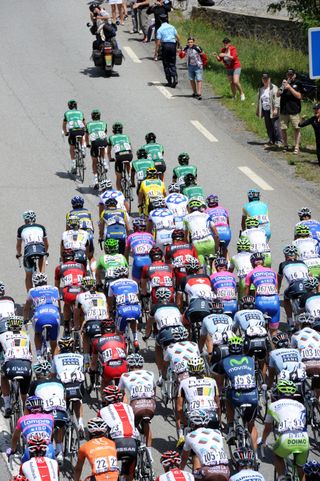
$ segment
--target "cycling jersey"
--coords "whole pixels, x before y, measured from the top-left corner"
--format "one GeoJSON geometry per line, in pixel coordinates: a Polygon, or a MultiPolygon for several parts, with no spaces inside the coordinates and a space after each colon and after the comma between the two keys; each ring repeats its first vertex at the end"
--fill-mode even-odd
{"type": "Polygon", "coordinates": [[[89,121],[86,125],[86,131],[89,135],[89,139],[91,143],[99,139],[103,140],[106,139],[107,126],[106,122],[99,120],[95,121],[89,121]]]}
{"type": "Polygon", "coordinates": [[[224,450],[223,439],[221,432],[215,429],[210,429],[201,427],[187,434],[183,448],[184,451],[188,451],[192,450],[198,458],[202,467],[205,466],[213,466],[221,464],[228,465],[228,459],[224,450]]]}
{"type": "Polygon", "coordinates": [[[192,174],[196,179],[197,175],[197,167],[192,165],[184,165],[180,166],[180,165],[173,169],[173,177],[175,181],[176,182],[180,185],[184,185],[184,177],[188,174],[192,174]]]}
{"type": "Polygon", "coordinates": [[[164,349],[163,355],[164,361],[169,362],[171,368],[174,372],[179,373],[187,371],[187,364],[188,360],[200,355],[199,347],[197,343],[189,341],[180,341],[170,345],[164,349]]]}
{"type": "Polygon", "coordinates": [[[210,227],[210,219],[209,215],[204,212],[194,211],[186,216],[184,219],[184,223],[186,228],[190,234],[191,240],[199,256],[202,257],[207,255],[214,254],[215,250],[215,246],[214,241],[210,227]]]}
{"type": "Polygon", "coordinates": [[[245,286],[250,287],[252,283],[255,288],[255,304],[256,308],[267,314],[271,317],[270,325],[277,329],[280,321],[280,304],[279,297],[277,293],[277,273],[268,267],[258,266],[248,273],[245,280],[245,286]]]}
{"type": "Polygon", "coordinates": [[[155,244],[153,237],[151,233],[140,231],[142,232],[135,232],[129,235],[126,241],[126,249],[131,250],[133,256],[132,277],[140,280],[141,275],[143,266],[151,264],[151,260],[148,254],[151,249],[155,244]]]}
{"type": "Polygon", "coordinates": [[[108,255],[110,254],[106,254],[100,257],[96,267],[98,269],[102,269],[104,272],[106,280],[107,279],[113,279],[114,277],[114,270],[119,267],[128,267],[128,263],[124,255],[120,254],[116,254],[108,255]]]}
{"type": "Polygon", "coordinates": [[[159,287],[166,287],[170,289],[172,296],[170,300],[172,301],[174,296],[173,281],[173,269],[162,261],[155,261],[150,264],[143,267],[142,272],[142,279],[148,279],[151,289],[151,299],[153,304],[157,302],[155,295],[156,289],[159,287]]]}
{"type": "Polygon", "coordinates": [[[200,333],[201,336],[211,336],[214,345],[219,345],[225,342],[225,336],[231,336],[233,333],[233,327],[234,323],[231,317],[225,314],[210,314],[204,318],[201,324],[201,328],[200,333]]]}
{"type": "Polygon", "coordinates": [[[282,348],[273,350],[269,354],[269,367],[274,368],[277,374],[281,373],[282,370],[286,370],[290,373],[293,372],[302,367],[301,362],[301,358],[300,354],[298,350],[293,348],[282,348]]]}
{"type": "Polygon", "coordinates": [[[67,230],[63,232],[62,237],[62,241],[64,249],[71,249],[74,251],[79,251],[77,250],[85,251],[87,246],[88,246],[89,240],[89,235],[87,231],[80,229],[78,230],[67,230]]]}
{"type": "Polygon", "coordinates": [[[255,363],[253,358],[242,354],[237,355],[231,355],[223,359],[222,362],[223,369],[225,373],[230,380],[232,389],[240,393],[238,397],[240,398],[242,391],[252,390],[256,390],[255,367],[255,363]]]}
{"type": "Polygon", "coordinates": [[[56,378],[51,378],[49,379],[44,379],[33,381],[30,386],[29,395],[34,396],[34,395],[39,397],[43,400],[44,410],[45,412],[49,412],[57,410],[66,410],[65,391],[64,386],[62,382],[56,378]]]}
{"type": "Polygon", "coordinates": [[[284,276],[289,284],[294,281],[301,279],[306,279],[309,275],[308,267],[304,262],[300,260],[295,259],[293,260],[287,260],[282,262],[279,266],[278,275],[282,277],[284,276]]]}
{"type": "Polygon", "coordinates": [[[228,245],[231,239],[231,230],[229,224],[229,214],[227,210],[219,205],[215,207],[208,207],[205,212],[209,214],[211,220],[217,229],[220,241],[224,241],[228,245]]]}
{"type": "Polygon", "coordinates": [[[125,391],[129,403],[134,400],[143,398],[146,399],[154,398],[154,391],[156,386],[153,372],[142,369],[138,369],[140,370],[136,370],[122,374],[118,385],[121,390],[125,391]]]}
{"type": "Polygon", "coordinates": [[[159,476],[157,476],[156,481],[194,481],[194,476],[189,472],[181,470],[177,468],[175,468],[159,476]]]}
{"type": "Polygon", "coordinates": [[[153,225],[153,228],[155,240],[157,246],[162,247],[166,245],[172,244],[172,233],[175,228],[174,217],[173,213],[169,209],[165,208],[153,209],[155,210],[150,211],[149,218],[153,225]]]}
{"type": "Polygon", "coordinates": [[[72,352],[68,352],[64,353],[59,353],[53,357],[51,370],[63,383],[80,382],[84,381],[84,376],[83,372],[84,368],[84,360],[82,355],[78,353],[72,352]]]}
{"type": "Polygon", "coordinates": [[[108,297],[114,297],[116,305],[116,323],[117,329],[121,332],[125,332],[128,322],[134,320],[138,320],[141,316],[141,306],[139,300],[139,288],[136,281],[129,279],[117,279],[109,284],[108,297]]]}
{"type": "Polygon", "coordinates": [[[104,238],[106,239],[111,238],[120,240],[121,239],[125,239],[127,235],[126,225],[127,225],[129,221],[129,217],[127,213],[126,209],[121,209],[115,208],[117,209],[104,210],[101,215],[100,222],[104,222],[104,238]]]}
{"type": "Polygon", "coordinates": [[[164,197],[166,192],[164,183],[159,179],[146,179],[141,182],[139,190],[139,193],[142,193],[144,197],[144,202],[145,208],[144,212],[147,216],[148,214],[149,203],[152,201],[152,198],[163,196],[164,197]]]}
{"type": "Polygon", "coordinates": [[[109,137],[108,142],[109,145],[112,146],[114,152],[116,156],[121,154],[123,152],[131,152],[132,148],[131,146],[131,142],[129,136],[124,134],[114,134],[109,137]]]}
{"type": "Polygon", "coordinates": [[[105,201],[110,198],[115,198],[117,201],[117,208],[120,209],[125,209],[125,198],[122,192],[114,189],[109,189],[111,190],[107,190],[100,195],[99,204],[104,206],[105,205],[105,201]]]}
{"type": "Polygon", "coordinates": [[[199,378],[192,376],[181,380],[179,387],[178,394],[179,397],[183,396],[187,403],[187,411],[189,412],[196,409],[212,410],[216,410],[217,406],[215,401],[215,397],[219,395],[217,386],[216,381],[212,378],[207,377],[199,378]]]}
{"type": "Polygon", "coordinates": [[[193,185],[186,187],[182,187],[182,194],[186,196],[189,200],[194,199],[204,200],[205,198],[205,194],[204,189],[200,186],[194,185],[193,185]]]}
{"type": "Polygon", "coordinates": [[[180,193],[171,193],[165,198],[166,204],[168,208],[172,213],[174,217],[175,229],[184,229],[184,224],[183,220],[187,213],[188,197],[180,193]]]}
{"type": "Polygon", "coordinates": [[[34,457],[29,460],[23,463],[20,469],[20,473],[26,477],[28,481],[59,481],[59,473],[58,464],[55,459],[51,459],[47,457],[34,457]]]}
{"type": "Polygon", "coordinates": [[[297,348],[300,352],[301,358],[306,367],[307,373],[312,376],[314,374],[320,374],[320,333],[313,329],[309,327],[305,327],[293,335],[291,340],[292,346],[297,348]]]}
{"type": "Polygon", "coordinates": [[[103,293],[99,292],[92,292],[86,291],[78,295],[76,299],[76,306],[82,310],[84,314],[84,321],[95,320],[102,320],[108,318],[108,311],[107,306],[106,297],[103,293]]]}
{"type": "Polygon", "coordinates": [[[64,121],[67,122],[67,129],[68,131],[75,130],[80,130],[84,128],[84,117],[83,113],[79,110],[78,110],[72,109],[74,110],[69,110],[64,113],[64,121]]]}
{"type": "Polygon", "coordinates": [[[164,305],[162,304],[156,304],[152,306],[150,314],[154,319],[156,324],[157,330],[160,331],[165,328],[169,327],[178,326],[182,325],[182,316],[178,307],[173,303],[169,303],[164,305]]]}
{"type": "Polygon", "coordinates": [[[265,327],[266,323],[265,319],[262,312],[257,309],[243,309],[245,310],[240,310],[235,314],[234,319],[234,328],[240,328],[245,333],[249,327],[253,327],[258,326],[265,327]]]}
{"type": "Polygon", "coordinates": [[[71,215],[75,215],[79,218],[80,222],[80,229],[83,230],[88,230],[92,232],[93,232],[94,228],[93,226],[92,215],[90,211],[88,209],[84,208],[76,208],[78,209],[73,209],[69,211],[66,215],[66,223],[71,215]]]}
{"type": "Polygon", "coordinates": [[[302,295],[300,301],[300,307],[304,308],[306,312],[310,314],[316,318],[320,318],[320,293],[317,293],[309,292],[302,295]]]}
{"type": "Polygon", "coordinates": [[[260,227],[256,227],[258,228],[252,228],[242,231],[241,236],[242,237],[246,237],[249,239],[250,243],[250,250],[252,253],[256,252],[260,252],[264,253],[266,252],[270,252],[270,249],[268,244],[267,237],[265,231],[260,227]]]}
{"type": "Polygon", "coordinates": [[[3,352],[5,362],[9,360],[25,360],[32,361],[32,355],[30,351],[30,339],[28,335],[25,331],[20,331],[20,333],[14,333],[11,331],[7,331],[0,334],[0,345],[3,352]]]}
{"type": "Polygon", "coordinates": [[[113,481],[117,481],[119,469],[117,459],[117,453],[114,441],[110,440],[105,437],[101,437],[97,438],[94,438],[81,445],[79,450],[78,457],[79,461],[84,461],[87,459],[91,467],[91,475],[94,477],[95,481],[104,481],[108,480],[113,481]]]}
{"type": "Polygon", "coordinates": [[[209,276],[202,274],[193,274],[189,275],[182,280],[179,287],[179,290],[185,293],[188,297],[189,301],[194,298],[208,299],[212,299],[214,297],[211,282],[209,276]]]}
{"type": "Polygon", "coordinates": [[[103,367],[103,378],[107,384],[115,379],[119,379],[124,372],[127,372],[126,351],[127,347],[124,338],[121,334],[110,333],[108,334],[104,334],[100,339],[94,340],[93,347],[93,352],[99,354],[100,361],[103,367]]]}
{"type": "Polygon", "coordinates": [[[142,182],[146,177],[146,173],[147,169],[156,167],[155,166],[155,164],[153,160],[149,159],[137,159],[132,162],[132,167],[136,173],[137,178],[138,182],[142,182]]]}
{"type": "MultiPolygon", "coordinates": [[[[75,261],[67,261],[57,266],[55,270],[55,281],[59,281],[61,280],[63,288],[68,287],[80,287],[82,278],[86,275],[86,268],[82,264],[75,261]]],[[[78,293],[80,292],[78,289],[78,293]]],[[[74,291],[77,292],[77,290],[74,291]]]]}
{"type": "Polygon", "coordinates": [[[210,277],[213,289],[217,297],[223,300],[223,301],[228,300],[236,299],[236,284],[237,286],[236,277],[234,274],[227,271],[222,271],[218,272],[214,272],[210,277]]]}
{"type": "Polygon", "coordinates": [[[48,413],[38,413],[34,414],[30,414],[21,416],[17,422],[16,429],[21,432],[23,437],[27,441],[30,435],[36,433],[40,433],[44,435],[50,439],[52,435],[54,426],[54,419],[52,415],[48,413]]]}
{"type": "Polygon", "coordinates": [[[172,263],[174,266],[174,270],[176,281],[177,286],[179,286],[182,280],[182,279],[186,277],[186,270],[184,266],[187,261],[191,258],[194,257],[198,258],[198,254],[192,244],[187,243],[183,240],[179,241],[175,240],[174,243],[169,246],[166,246],[165,253],[165,261],[170,264],[172,263]]]}
{"type": "Polygon", "coordinates": [[[110,438],[115,439],[126,437],[139,439],[139,433],[135,427],[134,414],[131,406],[122,402],[118,402],[120,403],[111,404],[101,409],[97,414],[106,422],[110,429],[110,438]]]}
{"type": "Polygon", "coordinates": [[[144,145],[140,148],[147,150],[148,159],[152,160],[155,162],[163,159],[164,152],[164,148],[163,145],[156,143],[149,143],[144,145]]]}
{"type": "Polygon", "coordinates": [[[251,469],[241,469],[240,471],[230,477],[230,481],[265,481],[265,480],[264,476],[260,473],[251,469]]]}
{"type": "Polygon", "coordinates": [[[265,422],[269,423],[273,421],[277,424],[277,431],[279,434],[290,433],[295,433],[301,431],[305,431],[306,427],[306,410],[303,404],[293,399],[282,399],[274,402],[268,405],[267,415],[265,422]]]}
{"type": "Polygon", "coordinates": [[[15,305],[14,300],[12,297],[8,296],[1,296],[0,299],[0,320],[3,320],[12,315],[15,315],[15,305]]]}
{"type": "Polygon", "coordinates": [[[230,267],[236,268],[235,269],[237,274],[240,280],[240,281],[245,278],[248,273],[252,270],[252,265],[250,260],[251,254],[250,252],[239,252],[231,258],[230,263],[230,267]]]}
{"type": "Polygon", "coordinates": [[[265,232],[268,239],[270,238],[271,234],[271,228],[268,213],[268,205],[263,202],[259,200],[254,200],[256,201],[251,201],[244,205],[243,210],[243,215],[246,217],[256,217],[259,221],[259,225],[265,232]]]}
{"type": "Polygon", "coordinates": [[[318,254],[320,254],[319,250],[320,232],[320,222],[314,219],[310,219],[308,220],[304,220],[297,223],[295,227],[296,227],[299,225],[304,225],[308,227],[310,229],[312,237],[317,241],[318,245],[318,254]]]}
{"type": "Polygon", "coordinates": [[[297,247],[298,252],[298,256],[299,260],[305,261],[313,258],[317,258],[318,256],[318,245],[316,240],[311,237],[306,237],[308,238],[300,238],[293,241],[292,244],[297,247]]]}
{"type": "Polygon", "coordinates": [[[47,236],[45,227],[39,224],[34,223],[32,224],[25,224],[19,227],[17,233],[17,239],[24,241],[24,248],[26,254],[26,247],[32,244],[43,244],[44,240],[47,236]]]}

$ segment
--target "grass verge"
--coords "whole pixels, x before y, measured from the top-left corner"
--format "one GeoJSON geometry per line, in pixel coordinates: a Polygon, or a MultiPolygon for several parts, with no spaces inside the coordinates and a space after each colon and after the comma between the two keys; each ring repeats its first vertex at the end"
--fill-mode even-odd
{"type": "MultiPolygon", "coordinates": [[[[258,88],[261,84],[261,72],[268,71],[274,84],[280,86],[288,67],[294,68],[299,72],[308,72],[308,56],[300,51],[285,48],[276,42],[266,41],[249,38],[238,37],[231,40],[236,46],[242,66],[241,83],[246,96],[246,101],[242,102],[238,100],[234,101],[231,97],[229,86],[224,67],[211,56],[212,51],[220,51],[222,40],[226,35],[224,31],[216,29],[209,23],[202,19],[186,20],[176,12],[171,18],[171,22],[175,25],[182,40],[182,46],[190,34],[195,37],[197,42],[208,55],[209,62],[205,72],[205,79],[213,88],[216,95],[222,97],[221,101],[243,121],[249,130],[259,135],[262,139],[266,139],[266,132],[263,120],[257,118],[255,114],[258,88]]],[[[296,174],[314,182],[320,182],[320,171],[315,153],[315,141],[313,128],[309,126],[302,130],[301,153],[298,157],[288,153],[283,155],[290,165],[296,165],[296,174]]],[[[303,101],[302,116],[308,117],[313,115],[312,104],[310,100],[303,101]]],[[[293,137],[291,129],[289,129],[288,142],[293,145],[293,137]]]]}

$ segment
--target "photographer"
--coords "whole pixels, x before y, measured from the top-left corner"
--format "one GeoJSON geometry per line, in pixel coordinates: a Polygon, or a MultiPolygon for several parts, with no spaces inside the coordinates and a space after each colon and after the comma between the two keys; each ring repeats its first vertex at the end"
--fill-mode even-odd
{"type": "Polygon", "coordinates": [[[161,25],[161,16],[167,16],[168,19],[168,14],[171,10],[172,8],[172,4],[171,0],[156,0],[154,4],[150,6],[147,10],[147,14],[149,15],[154,14],[155,22],[155,34],[156,34],[161,25]]]}
{"type": "Polygon", "coordinates": [[[294,130],[294,137],[295,145],[293,153],[296,155],[299,154],[299,150],[301,134],[299,125],[301,108],[301,103],[303,88],[302,83],[297,78],[295,70],[289,67],[286,74],[286,78],[283,82],[277,93],[277,97],[280,97],[280,123],[284,145],[284,150],[288,152],[288,144],[287,133],[288,125],[291,123],[294,130]]]}
{"type": "Polygon", "coordinates": [[[305,127],[311,124],[313,128],[315,133],[316,145],[316,151],[319,165],[320,167],[320,104],[317,104],[313,107],[314,111],[314,116],[313,116],[308,119],[299,122],[299,127],[305,127]]]}

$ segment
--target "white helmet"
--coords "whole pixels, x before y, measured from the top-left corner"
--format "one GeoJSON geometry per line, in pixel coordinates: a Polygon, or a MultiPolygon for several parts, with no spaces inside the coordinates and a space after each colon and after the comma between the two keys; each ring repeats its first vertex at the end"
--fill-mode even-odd
{"type": "Polygon", "coordinates": [[[25,211],[22,216],[25,222],[28,223],[32,223],[36,222],[36,215],[34,211],[30,210],[26,211],[25,211]]]}

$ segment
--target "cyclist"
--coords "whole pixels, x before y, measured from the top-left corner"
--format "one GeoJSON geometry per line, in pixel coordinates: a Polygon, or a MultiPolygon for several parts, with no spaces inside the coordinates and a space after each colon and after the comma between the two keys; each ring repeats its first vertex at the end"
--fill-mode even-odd
{"type": "Polygon", "coordinates": [[[104,395],[106,406],[101,409],[98,414],[106,423],[110,431],[110,438],[115,441],[118,459],[122,463],[120,475],[125,476],[128,481],[132,481],[134,474],[137,454],[139,433],[135,426],[133,410],[131,406],[123,402],[123,395],[118,386],[110,385],[104,389],[104,395]]]}
{"type": "Polygon", "coordinates": [[[153,160],[156,169],[160,179],[163,181],[164,179],[164,173],[166,170],[166,165],[164,159],[164,146],[156,142],[156,135],[152,132],[150,132],[145,135],[146,144],[141,147],[141,148],[146,150],[148,158],[149,159],[153,160]]]}
{"type": "Polygon", "coordinates": [[[301,224],[296,226],[295,231],[295,240],[291,243],[298,249],[298,259],[303,261],[308,267],[310,274],[315,277],[320,277],[320,257],[318,251],[318,242],[313,238],[309,227],[303,224],[301,224]]]}
{"type": "Polygon", "coordinates": [[[262,227],[260,227],[259,220],[257,217],[247,217],[245,221],[245,230],[242,231],[241,236],[245,236],[249,239],[251,248],[251,253],[261,252],[264,253],[264,265],[267,267],[271,267],[271,255],[266,234],[262,227]]]}
{"type": "Polygon", "coordinates": [[[119,246],[119,253],[124,254],[125,249],[126,239],[129,234],[130,230],[129,225],[129,217],[126,209],[119,209],[117,206],[117,200],[114,198],[108,198],[105,202],[105,207],[100,217],[99,230],[100,242],[107,239],[111,239],[118,240],[119,246]]]}
{"type": "Polygon", "coordinates": [[[193,165],[189,165],[190,156],[187,152],[183,152],[178,155],[177,161],[178,159],[179,166],[175,167],[173,170],[172,182],[174,183],[178,183],[180,187],[184,184],[184,178],[186,175],[191,173],[195,178],[196,180],[197,176],[197,167],[193,165]]]}
{"type": "Polygon", "coordinates": [[[154,247],[155,243],[152,234],[146,231],[147,225],[146,221],[144,217],[139,217],[132,220],[133,229],[133,233],[128,236],[126,243],[125,256],[128,263],[130,252],[133,256],[132,273],[132,279],[139,283],[141,278],[142,270],[143,266],[151,264],[151,259],[149,255],[150,250],[154,247]]]}
{"type": "Polygon", "coordinates": [[[146,172],[148,168],[154,168],[155,166],[154,161],[148,158],[148,152],[143,148],[139,148],[136,153],[137,160],[134,160],[131,165],[131,186],[135,188],[135,175],[137,179],[137,194],[140,187],[141,182],[146,179],[146,172]]]}
{"type": "Polygon", "coordinates": [[[129,272],[127,267],[117,267],[114,271],[114,280],[109,285],[107,303],[108,301],[108,309],[110,313],[115,312],[115,319],[117,331],[124,335],[129,325],[133,336],[133,346],[136,352],[139,350],[139,345],[137,328],[137,324],[141,316],[141,305],[139,301],[139,287],[137,282],[131,279],[128,279],[129,272]]]}
{"type": "Polygon", "coordinates": [[[21,398],[24,403],[28,392],[32,374],[31,363],[32,359],[30,338],[27,333],[22,329],[23,325],[23,318],[18,316],[12,315],[7,318],[7,331],[0,335],[0,346],[3,356],[1,374],[1,388],[5,411],[4,418],[11,418],[12,410],[10,395],[10,381],[16,376],[21,376],[22,379],[19,382],[21,398]]]}
{"type": "Polygon", "coordinates": [[[269,368],[268,387],[271,388],[275,378],[279,379],[289,379],[296,383],[303,382],[306,376],[305,367],[302,363],[302,359],[299,350],[289,346],[290,342],[287,334],[283,332],[279,332],[272,337],[272,342],[274,349],[269,354],[269,368]]]}
{"type": "Polygon", "coordinates": [[[110,481],[118,481],[119,469],[117,459],[117,452],[115,442],[107,438],[109,431],[108,426],[104,420],[96,417],[89,420],[87,426],[87,430],[89,434],[89,441],[82,444],[79,450],[78,459],[77,463],[74,469],[74,481],[80,481],[81,475],[86,458],[91,466],[91,475],[90,479],[100,481],[107,479],[110,481]]]}
{"type": "Polygon", "coordinates": [[[181,459],[180,454],[176,451],[165,451],[160,458],[160,462],[164,469],[165,473],[157,477],[155,481],[194,481],[194,476],[190,472],[186,471],[180,469],[181,459]]]}
{"type": "Polygon", "coordinates": [[[184,219],[185,228],[190,237],[190,239],[198,254],[201,264],[204,264],[206,256],[214,255],[219,249],[219,237],[217,231],[208,214],[202,211],[204,204],[201,200],[193,199],[189,201],[188,208],[189,214],[184,219]]]}
{"type": "Polygon", "coordinates": [[[319,249],[320,227],[320,223],[318,220],[312,219],[311,210],[307,207],[302,207],[299,212],[298,210],[298,215],[301,221],[296,224],[295,228],[299,225],[303,224],[309,227],[312,237],[317,241],[318,245],[318,252],[320,255],[319,249]]]}
{"type": "Polygon", "coordinates": [[[66,224],[66,230],[63,232],[60,247],[60,256],[62,257],[64,249],[72,249],[75,253],[80,252],[85,253],[92,263],[93,259],[93,243],[89,239],[89,234],[87,231],[80,228],[80,220],[78,216],[73,214],[68,217],[66,224]]]}
{"type": "Polygon", "coordinates": [[[236,449],[233,453],[233,458],[235,462],[237,472],[230,477],[230,481],[266,481],[263,475],[255,470],[253,468],[256,461],[255,455],[252,449],[244,446],[236,449]]]}
{"type": "Polygon", "coordinates": [[[101,256],[97,264],[96,275],[97,284],[98,286],[102,285],[102,278],[104,277],[105,294],[107,295],[110,282],[115,279],[114,272],[116,268],[121,267],[128,267],[128,263],[124,255],[119,253],[119,240],[110,238],[104,241],[104,247],[105,255],[101,256]]]}
{"type": "Polygon", "coordinates": [[[140,213],[142,213],[147,217],[149,213],[149,205],[152,201],[153,198],[162,196],[165,197],[166,195],[166,189],[164,183],[158,177],[157,168],[148,168],[146,171],[146,178],[141,182],[138,194],[138,205],[140,213]]]}
{"type": "Polygon", "coordinates": [[[239,328],[243,334],[244,333],[247,332],[248,328],[253,327],[266,327],[266,320],[261,310],[255,308],[255,298],[252,296],[243,296],[240,300],[240,310],[238,310],[234,317],[234,327],[235,329],[239,328]]]}
{"type": "Polygon", "coordinates": [[[305,288],[303,280],[309,278],[309,273],[307,265],[302,261],[297,259],[298,253],[297,247],[293,245],[286,245],[283,251],[286,260],[279,264],[278,275],[278,294],[280,291],[283,278],[284,276],[289,286],[284,290],[284,308],[286,313],[289,326],[292,326],[292,310],[291,299],[298,297],[305,291],[305,288]]]}
{"type": "Polygon", "coordinates": [[[177,376],[178,383],[188,373],[188,361],[195,357],[199,357],[200,355],[199,347],[197,343],[188,340],[189,334],[186,328],[181,328],[177,329],[174,335],[174,343],[170,343],[164,350],[163,354],[164,360],[167,363],[173,373],[174,372],[177,376]]]}
{"type": "Polygon", "coordinates": [[[150,204],[150,211],[148,221],[147,230],[154,235],[156,245],[161,248],[165,248],[166,245],[170,245],[172,242],[172,233],[175,227],[174,216],[172,212],[166,207],[166,203],[164,198],[160,197],[152,200],[150,204]]]}
{"type": "Polygon", "coordinates": [[[153,247],[149,252],[149,256],[151,260],[151,265],[145,265],[142,270],[141,281],[141,294],[146,297],[147,293],[147,283],[149,283],[151,290],[151,301],[153,304],[157,302],[156,293],[159,288],[165,287],[170,293],[170,302],[172,302],[174,298],[173,277],[173,269],[167,264],[163,260],[163,254],[161,249],[157,247],[153,247]]]}
{"type": "Polygon", "coordinates": [[[217,429],[212,429],[208,427],[210,420],[208,413],[204,410],[200,409],[196,409],[190,413],[189,420],[191,432],[187,434],[182,453],[182,457],[181,468],[183,469],[186,465],[190,455],[192,452],[192,472],[196,480],[208,481],[212,480],[221,481],[229,481],[230,473],[228,465],[228,459],[224,449],[223,438],[221,432],[217,429]]]}
{"type": "Polygon", "coordinates": [[[22,243],[24,243],[23,265],[26,273],[25,282],[26,289],[27,291],[32,288],[32,274],[35,270],[36,266],[32,256],[36,255],[39,259],[39,272],[45,272],[45,265],[44,258],[48,253],[49,246],[45,227],[40,224],[36,223],[36,215],[34,211],[28,210],[23,213],[24,225],[20,226],[17,231],[16,254],[16,258],[20,258],[22,255],[22,243]]]}
{"type": "Polygon", "coordinates": [[[230,262],[229,269],[231,273],[235,270],[238,277],[238,294],[240,299],[244,296],[245,288],[245,280],[246,276],[252,269],[251,260],[250,262],[251,253],[250,251],[251,247],[250,240],[246,237],[243,236],[238,239],[237,244],[237,254],[231,257],[230,262]]]}
{"type": "Polygon", "coordinates": [[[183,185],[181,185],[181,190],[182,194],[188,197],[189,201],[195,199],[203,202],[203,207],[205,207],[205,200],[204,202],[205,196],[204,189],[200,186],[197,185],[196,178],[194,174],[189,173],[184,176],[183,181],[183,185]]]}
{"type": "Polygon", "coordinates": [[[15,302],[13,298],[9,296],[6,295],[6,290],[5,285],[1,280],[0,282],[0,335],[3,331],[3,329],[6,330],[5,322],[8,317],[12,315],[15,315],[15,302]]]}
{"type": "Polygon", "coordinates": [[[289,380],[280,380],[272,391],[273,402],[269,404],[262,437],[261,444],[265,444],[268,436],[275,425],[277,434],[275,438],[275,443],[272,447],[274,456],[274,464],[279,480],[288,479],[285,475],[285,459],[292,454],[294,454],[294,462],[297,468],[300,479],[303,477],[303,466],[307,461],[309,449],[309,439],[306,427],[306,410],[303,404],[292,398],[297,392],[296,384],[289,380]]]}
{"type": "Polygon", "coordinates": [[[257,189],[250,189],[247,194],[248,196],[248,202],[243,207],[242,222],[241,222],[243,231],[246,227],[246,221],[249,217],[253,217],[257,218],[259,222],[258,226],[262,228],[266,235],[268,242],[271,236],[271,228],[268,211],[268,205],[260,200],[261,194],[257,189]]]}
{"type": "Polygon", "coordinates": [[[77,135],[81,137],[82,152],[84,157],[86,152],[85,147],[85,119],[83,114],[77,107],[77,102],[74,100],[68,100],[68,110],[64,114],[62,126],[62,129],[65,136],[68,136],[68,142],[70,147],[71,169],[71,173],[75,174],[76,170],[75,151],[76,139],[77,135]]]}
{"type": "Polygon", "coordinates": [[[174,268],[175,279],[176,287],[178,287],[183,279],[187,276],[185,264],[192,258],[198,258],[197,253],[193,245],[186,242],[185,237],[185,231],[182,229],[175,229],[172,233],[172,244],[167,246],[165,250],[165,260],[168,264],[172,264],[174,268]]]}
{"type": "Polygon", "coordinates": [[[270,268],[263,266],[264,262],[264,254],[257,252],[252,254],[250,258],[253,269],[247,274],[245,281],[246,288],[245,291],[245,295],[249,295],[252,290],[252,286],[254,286],[255,300],[255,307],[270,316],[269,327],[271,334],[275,333],[278,329],[280,320],[280,304],[279,297],[277,293],[277,273],[270,268]]]}
{"type": "Polygon", "coordinates": [[[20,475],[24,476],[29,481],[43,481],[44,478],[47,481],[59,481],[59,472],[57,460],[50,458],[46,456],[48,440],[47,437],[40,433],[35,432],[31,434],[28,440],[28,449],[31,457],[28,461],[24,462],[20,468],[20,475]]]}
{"type": "Polygon", "coordinates": [[[92,121],[89,121],[86,125],[85,132],[86,132],[85,136],[87,147],[90,147],[91,143],[91,148],[90,152],[92,160],[92,168],[94,184],[93,184],[95,188],[98,188],[98,184],[97,165],[99,154],[103,161],[103,167],[107,173],[109,168],[108,162],[105,158],[105,149],[108,145],[107,132],[107,125],[105,121],[101,121],[101,112],[96,109],[91,112],[91,117],[92,121]]]}
{"type": "Polygon", "coordinates": [[[187,209],[188,201],[189,201],[188,197],[180,193],[180,186],[176,183],[168,185],[168,194],[165,199],[166,204],[168,209],[171,211],[174,216],[175,229],[184,229],[184,225],[183,220],[185,216],[188,212],[187,209]]]}
{"type": "Polygon", "coordinates": [[[109,161],[115,161],[116,185],[117,190],[122,191],[121,178],[122,172],[125,167],[129,176],[130,174],[130,163],[133,158],[131,142],[129,136],[123,133],[123,125],[119,122],[115,122],[112,126],[112,130],[113,134],[109,137],[108,141],[108,145],[107,154],[109,161]],[[111,154],[113,148],[115,159],[112,159],[111,154]],[[126,166],[122,165],[125,161],[126,166]]]}
{"type": "Polygon", "coordinates": [[[94,229],[91,211],[84,207],[84,197],[77,195],[72,197],[71,202],[72,208],[66,215],[66,224],[70,215],[75,215],[79,218],[80,224],[80,229],[86,230],[89,236],[89,241],[91,250],[94,251],[93,241],[94,229]]]}
{"type": "Polygon", "coordinates": [[[58,340],[58,350],[53,357],[51,371],[53,375],[63,383],[66,393],[66,403],[72,398],[72,402],[76,420],[79,431],[82,436],[84,433],[82,396],[84,392],[83,386],[84,376],[84,360],[82,354],[75,352],[74,339],[70,337],[63,337],[58,340]]]}
{"type": "Polygon", "coordinates": [[[129,208],[128,204],[123,194],[120,190],[113,189],[111,180],[107,179],[99,183],[99,205],[98,203],[99,211],[99,219],[104,211],[105,201],[109,198],[116,198],[117,202],[117,208],[122,209],[126,209],[128,213],[129,208]]]}
{"type": "Polygon", "coordinates": [[[214,224],[217,230],[220,240],[224,242],[226,247],[229,245],[231,238],[231,231],[230,226],[229,215],[228,210],[223,207],[219,204],[219,197],[215,194],[210,194],[206,200],[207,207],[206,212],[210,217],[210,219],[214,224]]]}
{"type": "Polygon", "coordinates": [[[30,315],[30,309],[34,309],[33,319],[34,331],[34,339],[36,350],[36,356],[41,359],[42,353],[42,333],[44,324],[52,326],[48,329],[48,333],[52,354],[55,350],[57,345],[57,341],[60,325],[60,297],[58,288],[47,284],[47,275],[44,273],[34,273],[32,279],[34,287],[29,290],[26,302],[24,308],[24,316],[25,322],[28,322],[30,315]]]}
{"type": "Polygon", "coordinates": [[[300,307],[305,310],[305,312],[312,315],[313,317],[318,318],[320,317],[320,301],[319,282],[317,278],[313,277],[310,277],[304,280],[304,285],[306,292],[301,296],[300,301],[300,307]]]}
{"type": "Polygon", "coordinates": [[[230,313],[232,318],[236,312],[238,308],[237,295],[237,288],[236,275],[228,271],[228,261],[223,257],[219,257],[214,260],[215,270],[217,271],[210,275],[210,278],[213,290],[215,294],[223,303],[224,307],[224,311],[230,313]]]}
{"type": "Polygon", "coordinates": [[[310,461],[309,461],[303,466],[304,476],[303,481],[319,481],[320,477],[320,463],[314,460],[310,461]]]}
{"type": "Polygon", "coordinates": [[[130,354],[127,359],[128,368],[129,372],[122,374],[119,383],[119,388],[124,394],[124,401],[129,403],[133,410],[135,418],[135,426],[143,431],[146,439],[146,446],[149,452],[151,460],[153,459],[151,447],[152,443],[152,435],[150,423],[155,414],[156,406],[155,396],[156,392],[156,386],[153,372],[143,369],[144,360],[142,356],[138,354],[130,354]]]}

